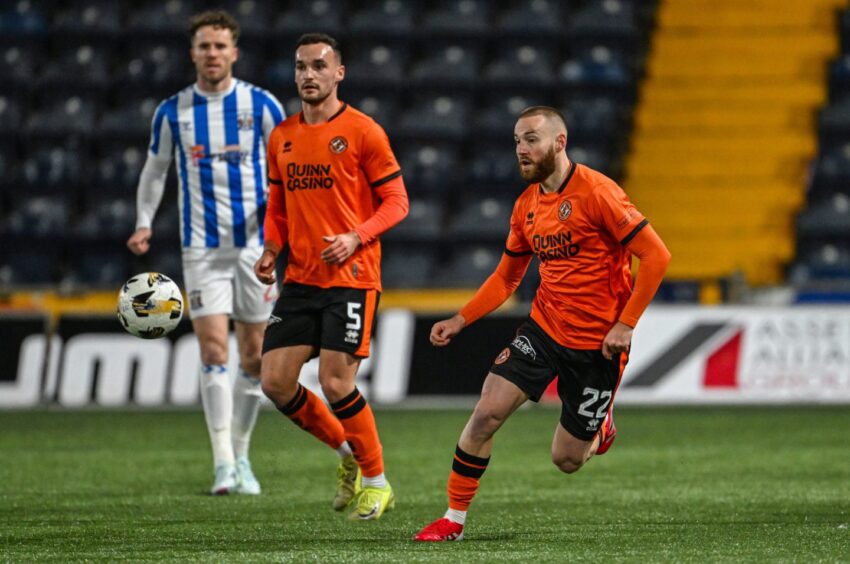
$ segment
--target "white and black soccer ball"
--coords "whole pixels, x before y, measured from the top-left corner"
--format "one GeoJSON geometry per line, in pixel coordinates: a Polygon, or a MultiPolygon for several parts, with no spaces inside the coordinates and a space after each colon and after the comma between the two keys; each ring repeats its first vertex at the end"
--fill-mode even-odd
{"type": "Polygon", "coordinates": [[[121,288],[118,298],[117,315],[124,329],[133,335],[146,339],[162,338],[176,328],[183,316],[183,297],[177,284],[168,277],[160,273],[148,272],[131,277],[121,288]]]}

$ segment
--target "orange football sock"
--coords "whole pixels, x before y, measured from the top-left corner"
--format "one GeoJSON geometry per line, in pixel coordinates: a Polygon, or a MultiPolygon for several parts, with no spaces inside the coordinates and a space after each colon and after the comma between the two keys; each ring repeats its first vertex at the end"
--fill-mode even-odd
{"type": "Polygon", "coordinates": [[[317,396],[299,384],[295,395],[291,401],[278,409],[287,417],[297,425],[334,449],[339,448],[345,441],[345,432],[339,421],[332,414],[325,403],[317,396]]]}
{"type": "Polygon", "coordinates": [[[478,489],[480,480],[489,462],[489,458],[482,458],[470,455],[457,446],[448,483],[449,508],[453,510],[467,511],[470,504],[478,489]]]}
{"type": "Polygon", "coordinates": [[[351,446],[352,450],[364,477],[368,478],[378,476],[383,473],[384,469],[382,454],[382,449],[373,413],[370,407],[356,387],[353,392],[341,400],[330,405],[332,409],[345,431],[345,438],[351,446]]]}

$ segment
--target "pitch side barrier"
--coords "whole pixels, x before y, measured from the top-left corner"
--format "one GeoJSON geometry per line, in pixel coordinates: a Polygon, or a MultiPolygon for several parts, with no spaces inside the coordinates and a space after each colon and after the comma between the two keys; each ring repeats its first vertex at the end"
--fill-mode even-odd
{"type": "MultiPolygon", "coordinates": [[[[617,396],[617,404],[790,404],[803,403],[850,404],[850,307],[791,307],[782,308],[716,307],[651,307],[635,332],[632,353],[617,396]]],[[[198,405],[198,345],[187,321],[165,339],[141,340],[123,332],[114,317],[63,315],[51,331],[45,315],[0,315],[0,408],[28,408],[49,405],[68,407],[157,407],[198,405]]],[[[373,356],[361,365],[357,385],[375,404],[392,405],[424,399],[437,406],[452,405],[450,399],[476,397],[492,360],[510,343],[523,314],[494,315],[473,324],[444,349],[431,346],[428,337],[432,324],[443,316],[417,314],[403,309],[382,310],[373,346],[373,356]]],[[[314,360],[304,367],[301,382],[319,394],[317,366],[314,360]]],[[[236,364],[235,340],[231,342],[231,363],[236,364]]]]}

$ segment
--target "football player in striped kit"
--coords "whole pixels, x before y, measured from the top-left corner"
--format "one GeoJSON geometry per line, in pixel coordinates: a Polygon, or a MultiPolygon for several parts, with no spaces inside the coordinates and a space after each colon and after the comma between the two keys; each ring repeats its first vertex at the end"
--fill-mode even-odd
{"type": "Polygon", "coordinates": [[[263,230],[267,196],[266,145],[272,130],[284,117],[281,105],[269,92],[233,77],[232,68],[238,57],[239,24],[225,11],[207,11],[192,17],[189,28],[191,58],[197,70],[197,81],[161,103],[155,112],[148,155],[138,186],[136,229],[126,244],[138,256],[149,251],[154,217],[162,197],[168,168],[175,158],[179,181],[178,200],[184,281],[193,328],[199,340],[201,357],[200,381],[201,395],[214,458],[214,481],[211,494],[260,494],[260,486],[251,469],[247,451],[262,395],[259,380],[261,350],[265,326],[276,297],[272,288],[257,282],[252,267],[263,251],[264,234],[263,230]],[[239,370],[232,386],[228,368],[229,320],[233,317],[239,355],[239,370]]]}

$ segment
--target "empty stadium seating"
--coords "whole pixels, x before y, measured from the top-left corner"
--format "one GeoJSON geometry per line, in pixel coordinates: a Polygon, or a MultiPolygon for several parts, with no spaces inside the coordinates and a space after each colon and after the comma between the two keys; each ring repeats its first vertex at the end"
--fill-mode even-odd
{"type": "MultiPolygon", "coordinates": [[[[155,105],[194,80],[185,31],[189,15],[204,9],[225,7],[239,19],[243,29],[235,75],[272,90],[290,114],[300,109],[293,83],[293,46],[300,33],[323,30],[341,40],[347,72],[339,97],[373,116],[387,131],[402,166],[411,201],[411,217],[385,238],[384,267],[386,288],[477,286],[495,265],[504,244],[512,202],[524,185],[516,172],[512,135],[516,114],[531,104],[549,104],[564,110],[570,127],[569,150],[572,158],[619,177],[655,2],[631,0],[485,0],[245,1],[170,0],[154,4],[137,0],[25,0],[0,4],[0,163],[0,224],[5,242],[28,241],[39,254],[12,252],[13,244],[0,249],[0,285],[64,284],[68,288],[108,287],[133,271],[155,267],[180,280],[175,178],[172,171],[155,226],[153,253],[141,258],[131,256],[123,246],[134,225],[135,184],[145,155],[155,105]]],[[[822,175],[840,175],[842,162],[824,162],[822,175]]]]}

